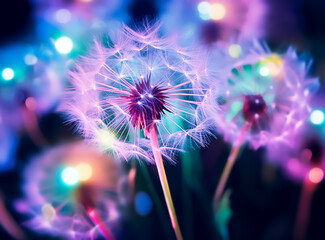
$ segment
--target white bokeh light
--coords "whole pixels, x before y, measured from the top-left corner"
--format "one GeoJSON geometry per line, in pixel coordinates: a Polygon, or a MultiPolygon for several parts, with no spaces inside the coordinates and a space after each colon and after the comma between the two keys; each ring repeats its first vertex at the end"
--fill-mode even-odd
{"type": "Polygon", "coordinates": [[[36,56],[32,54],[28,54],[24,57],[24,61],[26,65],[32,65],[36,64],[38,60],[36,56]]]}
{"type": "Polygon", "coordinates": [[[270,71],[268,67],[266,66],[264,66],[260,68],[259,72],[261,76],[266,77],[270,75],[270,71]]]}
{"type": "Polygon", "coordinates": [[[62,54],[67,54],[71,52],[73,47],[73,43],[71,39],[68,37],[63,36],[65,37],[61,37],[55,41],[55,46],[58,52],[62,54]]]}
{"type": "Polygon", "coordinates": [[[65,9],[61,9],[57,10],[55,14],[55,19],[56,17],[57,22],[62,23],[68,23],[71,19],[71,14],[69,10],[65,9]]]}
{"type": "Polygon", "coordinates": [[[313,110],[310,116],[310,120],[313,124],[318,125],[322,124],[324,121],[324,113],[322,111],[318,110],[314,110],[314,112],[313,110]]]}
{"type": "Polygon", "coordinates": [[[72,167],[68,167],[64,169],[61,176],[64,183],[68,185],[74,185],[78,183],[80,179],[78,171],[74,168],[72,167]]]}
{"type": "Polygon", "coordinates": [[[13,79],[15,74],[13,70],[14,69],[9,68],[5,68],[4,70],[3,68],[2,74],[2,78],[5,80],[9,81],[13,79]]]}

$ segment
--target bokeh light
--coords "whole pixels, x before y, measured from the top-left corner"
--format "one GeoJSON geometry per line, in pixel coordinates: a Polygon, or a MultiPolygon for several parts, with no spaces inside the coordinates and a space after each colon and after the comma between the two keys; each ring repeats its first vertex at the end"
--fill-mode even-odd
{"type": "Polygon", "coordinates": [[[26,65],[32,65],[36,64],[38,60],[36,56],[32,54],[28,54],[24,57],[24,61],[26,65]]]}
{"type": "Polygon", "coordinates": [[[259,74],[264,77],[268,77],[270,74],[270,69],[266,66],[262,66],[259,70],[259,74]]]}
{"type": "Polygon", "coordinates": [[[71,19],[71,14],[69,10],[65,9],[58,9],[60,10],[56,11],[55,15],[56,19],[59,23],[68,23],[71,19]]]}
{"type": "Polygon", "coordinates": [[[198,7],[197,7],[200,14],[210,14],[210,10],[211,6],[210,3],[203,1],[204,2],[200,2],[198,5],[198,7]]]}
{"type": "Polygon", "coordinates": [[[211,5],[211,10],[210,15],[213,20],[220,20],[224,18],[226,14],[226,9],[223,4],[217,3],[215,3],[211,5]]]}
{"type": "Polygon", "coordinates": [[[13,79],[15,75],[14,70],[10,68],[5,68],[4,70],[3,68],[2,75],[1,73],[3,79],[7,81],[9,81],[13,79]]]}
{"type": "Polygon", "coordinates": [[[308,175],[309,179],[312,183],[317,183],[321,182],[324,176],[324,173],[322,169],[317,167],[315,167],[310,170],[308,175]]]}
{"type": "Polygon", "coordinates": [[[210,14],[211,8],[211,6],[209,2],[204,1],[199,3],[197,8],[198,8],[199,15],[202,20],[210,20],[211,18],[210,14]]]}
{"type": "Polygon", "coordinates": [[[325,120],[324,113],[324,112],[320,110],[316,110],[312,111],[312,112],[310,116],[310,121],[313,122],[311,123],[315,125],[319,125],[323,123],[324,123],[324,118],[325,120]]]}
{"type": "Polygon", "coordinates": [[[241,46],[237,44],[232,44],[228,49],[229,55],[234,58],[238,58],[240,57],[242,53],[241,46]]]}
{"type": "Polygon", "coordinates": [[[136,196],[135,201],[135,206],[137,213],[143,216],[148,215],[151,211],[152,207],[152,203],[151,199],[147,193],[143,192],[139,192],[136,196]]]}
{"type": "Polygon", "coordinates": [[[73,48],[73,44],[72,40],[68,37],[64,36],[65,37],[61,37],[55,41],[55,46],[58,52],[62,54],[67,54],[71,52],[73,48]]]}
{"type": "Polygon", "coordinates": [[[220,20],[224,18],[226,14],[226,9],[224,5],[220,3],[215,3],[211,5],[209,2],[203,1],[204,2],[200,2],[197,7],[200,17],[203,20],[209,20],[211,19],[216,20],[220,20]]]}
{"type": "Polygon", "coordinates": [[[75,168],[71,167],[67,167],[62,171],[62,175],[61,176],[64,183],[68,185],[75,185],[79,182],[80,178],[78,171],[75,168]]]}
{"type": "Polygon", "coordinates": [[[76,169],[79,175],[79,179],[82,181],[86,181],[90,179],[92,177],[93,173],[92,167],[87,163],[81,163],[76,166],[76,169]]]}
{"type": "Polygon", "coordinates": [[[56,212],[54,208],[50,203],[47,203],[43,205],[41,211],[42,209],[42,214],[45,220],[49,222],[51,222],[55,219],[56,215],[56,212]]]}

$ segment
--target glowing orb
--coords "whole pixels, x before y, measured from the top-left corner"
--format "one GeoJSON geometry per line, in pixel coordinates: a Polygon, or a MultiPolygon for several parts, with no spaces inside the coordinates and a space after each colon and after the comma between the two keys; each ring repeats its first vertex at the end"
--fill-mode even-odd
{"type": "Polygon", "coordinates": [[[85,163],[81,163],[76,166],[76,169],[79,175],[79,179],[82,181],[86,181],[90,179],[92,177],[93,173],[92,167],[89,164],[85,163]]]}
{"type": "Polygon", "coordinates": [[[270,71],[268,67],[266,66],[264,66],[259,69],[259,74],[264,77],[266,77],[270,75],[270,71]]]}
{"type": "Polygon", "coordinates": [[[55,15],[57,22],[62,23],[66,23],[70,21],[71,19],[71,14],[69,10],[65,9],[58,9],[60,10],[56,11],[55,15]]]}
{"type": "Polygon", "coordinates": [[[226,14],[226,10],[223,4],[218,3],[214,3],[213,5],[212,3],[210,15],[213,20],[220,20],[224,18],[226,14]]]}
{"type": "Polygon", "coordinates": [[[210,14],[211,8],[211,7],[210,3],[203,1],[204,2],[200,2],[197,7],[198,11],[199,11],[199,15],[202,20],[210,20],[211,18],[210,14]]]}
{"type": "Polygon", "coordinates": [[[312,168],[309,172],[308,176],[310,181],[314,183],[318,183],[321,182],[324,176],[324,174],[323,170],[317,167],[313,167],[315,168],[312,168]]]}
{"type": "Polygon", "coordinates": [[[310,120],[313,124],[318,125],[322,124],[324,121],[324,113],[320,110],[316,110],[312,111],[312,112],[310,116],[310,120]]]}
{"type": "Polygon", "coordinates": [[[200,14],[209,14],[210,12],[210,3],[203,1],[204,2],[200,2],[197,7],[200,14]]]}
{"type": "Polygon", "coordinates": [[[240,57],[242,52],[241,47],[241,46],[237,44],[233,44],[229,47],[228,51],[230,56],[234,58],[238,58],[240,57]]]}
{"type": "Polygon", "coordinates": [[[9,68],[5,68],[4,70],[3,68],[2,74],[2,78],[5,80],[9,81],[13,79],[15,74],[13,70],[14,69],[9,68]]]}
{"type": "Polygon", "coordinates": [[[49,222],[51,222],[55,219],[56,215],[56,211],[51,204],[47,203],[42,206],[42,214],[45,220],[49,222]]]}
{"type": "Polygon", "coordinates": [[[24,61],[26,65],[32,65],[36,64],[38,60],[36,56],[32,54],[28,54],[24,57],[24,61]]]}
{"type": "Polygon", "coordinates": [[[73,43],[71,39],[67,37],[60,37],[60,38],[56,40],[55,45],[56,48],[59,53],[63,54],[67,54],[71,52],[73,47],[73,43]]]}
{"type": "Polygon", "coordinates": [[[144,192],[140,192],[136,195],[135,202],[135,206],[136,210],[140,215],[144,216],[149,214],[152,208],[152,203],[151,199],[148,195],[148,194],[144,192]]]}
{"type": "Polygon", "coordinates": [[[75,168],[71,167],[68,167],[64,169],[61,176],[64,183],[68,185],[74,185],[78,183],[80,179],[79,173],[78,172],[75,168]]]}

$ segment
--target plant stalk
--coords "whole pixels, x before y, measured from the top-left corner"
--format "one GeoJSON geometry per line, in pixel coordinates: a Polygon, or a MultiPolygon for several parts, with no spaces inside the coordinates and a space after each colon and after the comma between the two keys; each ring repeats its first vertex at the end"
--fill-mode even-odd
{"type": "Polygon", "coordinates": [[[158,173],[164,196],[167,206],[171,222],[176,235],[177,240],[182,240],[183,238],[181,233],[174,206],[171,195],[169,186],[166,175],[162,157],[159,146],[156,128],[156,126],[153,126],[150,131],[149,133],[149,137],[150,139],[153,152],[158,173]]]}

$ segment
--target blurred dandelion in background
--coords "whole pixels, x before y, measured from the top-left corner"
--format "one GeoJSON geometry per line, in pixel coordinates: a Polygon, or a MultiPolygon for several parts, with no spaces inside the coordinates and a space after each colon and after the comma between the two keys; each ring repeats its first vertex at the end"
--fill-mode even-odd
{"type": "Polygon", "coordinates": [[[120,196],[118,184],[123,177],[123,173],[117,162],[111,157],[98,151],[82,142],[78,142],[56,147],[47,150],[38,156],[33,158],[24,171],[25,182],[23,186],[25,197],[15,203],[17,210],[30,219],[22,224],[36,231],[49,233],[70,239],[81,238],[97,238],[102,235],[107,239],[114,239],[112,232],[111,227],[116,226],[119,216],[120,196]]]}
{"type": "MultiPolygon", "coordinates": [[[[307,76],[311,65],[311,61],[300,59],[293,48],[289,48],[285,53],[281,55],[272,53],[267,47],[254,42],[250,49],[246,50],[249,54],[245,55],[246,49],[240,58],[232,58],[228,67],[218,66],[218,54],[212,57],[211,65],[212,71],[216,71],[220,70],[219,75],[224,78],[225,85],[222,94],[217,93],[214,97],[215,101],[211,101],[211,106],[207,104],[206,107],[213,109],[210,115],[214,118],[218,130],[223,134],[226,141],[230,141],[233,147],[228,160],[226,167],[219,184],[216,193],[216,199],[220,199],[223,189],[233,165],[238,155],[241,146],[246,142],[253,148],[257,149],[262,146],[267,146],[274,145],[281,149],[285,145],[289,146],[293,144],[293,140],[298,132],[306,123],[311,110],[309,103],[312,94],[318,89],[319,83],[317,78],[311,78],[307,76]]],[[[223,53],[218,53],[219,57],[223,53]]]]}

